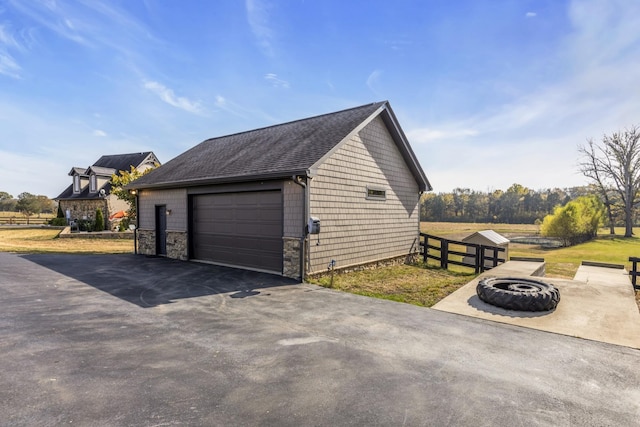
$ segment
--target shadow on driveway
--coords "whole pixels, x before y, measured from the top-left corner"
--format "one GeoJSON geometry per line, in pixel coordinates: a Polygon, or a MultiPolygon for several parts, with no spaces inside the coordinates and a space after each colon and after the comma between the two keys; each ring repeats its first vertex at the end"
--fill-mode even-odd
{"type": "Polygon", "coordinates": [[[132,254],[114,255],[33,254],[20,256],[39,265],[84,283],[126,301],[144,308],[153,307],[182,299],[230,292],[232,298],[244,298],[261,294],[267,288],[296,284],[297,281],[276,275],[212,265],[132,254]],[[87,263],[93,263],[92,268],[87,268],[87,263]]]}

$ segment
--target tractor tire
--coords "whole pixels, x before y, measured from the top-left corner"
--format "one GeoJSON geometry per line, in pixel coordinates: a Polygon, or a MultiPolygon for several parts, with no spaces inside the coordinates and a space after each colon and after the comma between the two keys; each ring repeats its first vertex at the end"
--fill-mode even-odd
{"type": "Polygon", "coordinates": [[[560,300],[560,294],[557,288],[551,284],[531,279],[515,278],[497,278],[493,277],[480,280],[476,288],[477,295],[483,301],[489,304],[509,310],[520,311],[549,311],[555,309],[560,300]]]}

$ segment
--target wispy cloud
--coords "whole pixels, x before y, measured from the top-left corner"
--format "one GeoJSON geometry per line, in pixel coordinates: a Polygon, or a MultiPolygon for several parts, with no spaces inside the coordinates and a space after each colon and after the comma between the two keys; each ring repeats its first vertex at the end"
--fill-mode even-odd
{"type": "Polygon", "coordinates": [[[0,74],[6,75],[6,76],[18,79],[21,77],[20,74],[21,68],[10,54],[0,49],[0,74]]]}
{"type": "Polygon", "coordinates": [[[264,54],[270,57],[274,57],[274,32],[270,23],[270,11],[271,5],[265,1],[259,0],[246,0],[245,4],[247,13],[247,19],[252,32],[256,38],[258,43],[264,54]]]}
{"type": "Polygon", "coordinates": [[[121,9],[108,2],[89,1],[75,2],[60,1],[38,2],[27,2],[19,0],[7,0],[13,8],[29,18],[41,29],[45,29],[62,38],[66,39],[86,48],[108,47],[128,57],[135,57],[141,54],[134,49],[138,44],[152,42],[159,42],[142,22],[136,19],[123,8],[121,9]]]}
{"type": "Polygon", "coordinates": [[[223,96],[219,94],[215,96],[215,106],[221,110],[239,117],[247,117],[247,110],[241,106],[229,100],[223,96]]]}
{"type": "Polygon", "coordinates": [[[87,46],[91,43],[80,33],[88,27],[90,21],[86,15],[87,20],[76,19],[74,16],[74,8],[69,6],[63,2],[25,2],[18,0],[8,0],[14,9],[18,10],[42,27],[46,28],[61,37],[87,46]],[[73,22],[80,23],[76,29],[73,22]]]}
{"type": "Polygon", "coordinates": [[[99,137],[106,137],[107,135],[107,133],[102,130],[98,129],[97,129],[93,131],[93,135],[99,137]]]}
{"type": "Polygon", "coordinates": [[[20,78],[20,74],[21,68],[13,56],[9,52],[10,49],[24,50],[18,42],[6,24],[0,24],[0,74],[14,78],[20,78]]]}
{"type": "Polygon", "coordinates": [[[380,78],[382,74],[382,70],[375,69],[372,73],[371,72],[366,81],[366,83],[367,87],[373,92],[377,94],[378,92],[376,88],[377,85],[380,78]]]}
{"type": "Polygon", "coordinates": [[[533,18],[537,16],[537,13],[536,12],[532,12],[530,11],[525,14],[526,19],[527,18],[533,18]]]}
{"type": "Polygon", "coordinates": [[[467,137],[472,137],[478,135],[478,131],[473,129],[458,129],[460,128],[446,129],[420,128],[415,128],[407,132],[407,136],[411,143],[421,144],[436,141],[441,141],[451,139],[463,139],[467,137]]]}
{"type": "Polygon", "coordinates": [[[176,96],[173,90],[164,86],[161,83],[153,81],[144,81],[144,87],[159,96],[161,100],[172,106],[191,113],[202,114],[203,110],[200,103],[196,101],[192,101],[185,97],[176,96]]]}
{"type": "Polygon", "coordinates": [[[289,82],[278,78],[277,74],[271,73],[269,73],[264,76],[265,80],[266,80],[271,83],[273,87],[279,88],[283,88],[287,89],[291,88],[289,82]]]}

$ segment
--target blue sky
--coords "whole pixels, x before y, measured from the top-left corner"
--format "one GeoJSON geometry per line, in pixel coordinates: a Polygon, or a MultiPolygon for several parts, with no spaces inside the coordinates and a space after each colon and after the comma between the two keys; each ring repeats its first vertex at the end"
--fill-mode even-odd
{"type": "Polygon", "coordinates": [[[640,123],[640,0],[545,0],[301,1],[75,0],[0,0],[0,189],[16,196],[23,191],[55,197],[71,182],[67,174],[72,166],[87,167],[101,155],[153,150],[163,163],[207,138],[248,130],[388,99],[436,193],[463,187],[482,191],[505,189],[515,182],[534,189],[580,185],[587,183],[577,170],[577,146],[593,138],[640,123]]]}

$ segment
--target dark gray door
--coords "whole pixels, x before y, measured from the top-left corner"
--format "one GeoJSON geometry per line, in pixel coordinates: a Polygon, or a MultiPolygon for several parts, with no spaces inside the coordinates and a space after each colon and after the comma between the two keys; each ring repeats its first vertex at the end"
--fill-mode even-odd
{"type": "Polygon", "coordinates": [[[166,221],[166,205],[155,206],[156,239],[156,255],[166,255],[166,230],[167,226],[166,221]]]}
{"type": "Polygon", "coordinates": [[[241,266],[282,273],[282,252],[283,220],[281,191],[259,191],[249,192],[197,195],[192,198],[192,219],[193,257],[198,260],[211,261],[234,266],[241,266]]]}

